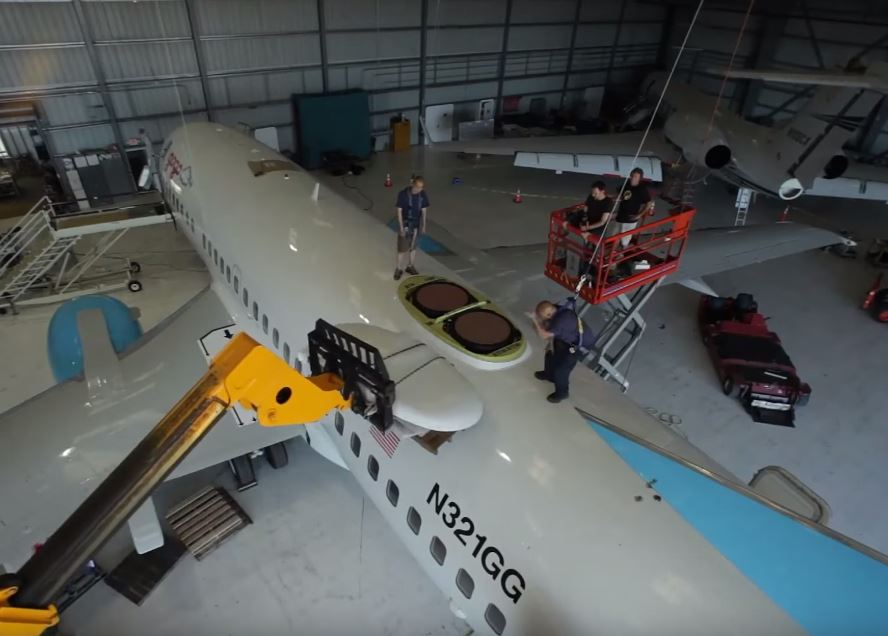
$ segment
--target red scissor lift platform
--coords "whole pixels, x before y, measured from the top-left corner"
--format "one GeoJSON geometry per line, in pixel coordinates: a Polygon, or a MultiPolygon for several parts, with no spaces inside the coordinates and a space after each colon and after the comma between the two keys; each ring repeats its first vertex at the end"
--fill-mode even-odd
{"type": "Polygon", "coordinates": [[[678,269],[692,220],[697,210],[689,207],[673,207],[667,217],[641,224],[635,229],[603,238],[595,234],[585,234],[568,223],[569,214],[576,208],[570,207],[553,211],[550,216],[547,258],[545,268],[546,276],[572,292],[576,291],[581,278],[586,275],[577,295],[588,305],[578,309],[581,314],[591,305],[607,303],[613,311],[608,322],[597,336],[593,366],[603,377],[615,379],[625,390],[629,382],[617,368],[626,358],[641,337],[646,325],[639,312],[665,277],[678,269]],[[630,241],[625,248],[621,244],[627,237],[630,241]]]}

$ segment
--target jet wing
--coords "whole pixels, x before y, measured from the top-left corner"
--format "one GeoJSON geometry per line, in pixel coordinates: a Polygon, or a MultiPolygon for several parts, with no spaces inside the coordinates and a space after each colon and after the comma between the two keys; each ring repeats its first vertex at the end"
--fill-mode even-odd
{"type": "Polygon", "coordinates": [[[849,243],[848,239],[828,230],[798,223],[785,222],[781,223],[732,227],[699,229],[691,232],[678,271],[666,280],[667,283],[676,282],[684,284],[695,281],[701,277],[842,242],[849,243]]]}
{"type": "Polygon", "coordinates": [[[840,177],[832,179],[816,178],[811,187],[805,190],[806,195],[881,201],[888,202],[888,167],[877,166],[852,162],[844,174],[840,177]]]}
{"type": "MultiPolygon", "coordinates": [[[[207,370],[207,362],[200,340],[209,332],[232,323],[231,316],[213,290],[205,290],[172,316],[150,331],[119,360],[119,380],[112,390],[91,398],[87,380],[72,380],[57,385],[0,415],[0,462],[6,474],[18,476],[17,489],[33,496],[5,497],[0,514],[0,565],[13,572],[29,557],[35,543],[43,542],[207,370]]],[[[249,423],[242,425],[229,412],[170,476],[181,476],[304,433],[302,427],[265,428],[249,423]]]]}
{"type": "MultiPolygon", "coordinates": [[[[524,167],[598,175],[610,175],[626,177],[633,166],[633,158],[641,142],[643,132],[634,132],[582,135],[571,135],[464,140],[432,144],[435,150],[464,153],[514,156],[514,165],[524,167]]],[[[679,158],[679,152],[668,143],[660,132],[651,132],[635,165],[643,169],[647,177],[654,181],[662,181],[661,162],[672,162],[679,158]]]]}

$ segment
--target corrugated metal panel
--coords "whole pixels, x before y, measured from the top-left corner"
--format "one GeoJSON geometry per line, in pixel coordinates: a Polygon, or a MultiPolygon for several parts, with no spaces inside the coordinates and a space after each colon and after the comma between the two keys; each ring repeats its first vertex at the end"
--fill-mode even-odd
{"type": "Polygon", "coordinates": [[[45,2],[30,3],[20,2],[0,2],[0,44],[23,44],[34,43],[39,44],[73,42],[82,42],[83,38],[79,30],[70,2],[49,3],[45,2]]]}
{"type": "Polygon", "coordinates": [[[110,124],[53,131],[47,133],[51,138],[51,146],[58,155],[72,154],[84,150],[106,147],[114,143],[114,135],[110,124]]]}
{"type": "Polygon", "coordinates": [[[508,47],[513,50],[562,48],[570,47],[572,26],[514,26],[510,27],[508,47]]]}
{"type": "Polygon", "coordinates": [[[499,55],[485,55],[483,56],[468,56],[461,58],[455,58],[433,59],[428,61],[426,67],[427,84],[432,84],[493,78],[497,77],[499,65],[499,55]]]}
{"type": "Polygon", "coordinates": [[[198,80],[179,82],[162,86],[136,87],[113,91],[111,97],[117,116],[121,118],[138,117],[188,110],[200,109],[204,107],[202,88],[198,80]]]}
{"type": "Polygon", "coordinates": [[[418,90],[409,90],[405,91],[389,92],[371,95],[370,98],[370,111],[376,111],[398,109],[417,108],[419,97],[418,90]]]}
{"type": "Polygon", "coordinates": [[[268,87],[265,75],[251,75],[217,78],[210,79],[214,105],[232,105],[263,102],[268,99],[268,87]],[[217,96],[222,98],[217,100],[217,96]]]}
{"type": "Polygon", "coordinates": [[[363,28],[374,29],[380,27],[399,27],[420,26],[421,18],[421,3],[414,0],[380,0],[376,2],[356,2],[352,0],[325,0],[326,29],[363,28]]]}
{"type": "Polygon", "coordinates": [[[427,51],[429,55],[442,55],[466,53],[499,52],[502,47],[502,27],[486,27],[467,28],[440,30],[429,28],[427,35],[427,51]]]}
{"type": "Polygon", "coordinates": [[[185,36],[189,35],[186,10],[183,2],[170,0],[158,1],[143,0],[139,2],[123,2],[119,1],[103,2],[85,2],[84,7],[92,28],[95,40],[109,40],[185,36]]]}
{"type": "Polygon", "coordinates": [[[508,79],[504,81],[504,86],[503,90],[506,95],[512,95],[529,93],[548,90],[558,91],[560,100],[560,92],[563,82],[563,76],[548,77],[521,79],[508,79]]]}
{"type": "Polygon", "coordinates": [[[79,85],[95,83],[85,46],[60,49],[4,50],[0,51],[0,92],[5,89],[28,90],[50,87],[57,85],[79,85]]]}
{"type": "Polygon", "coordinates": [[[528,53],[512,53],[507,55],[505,69],[505,76],[518,76],[548,73],[562,73],[567,69],[568,51],[557,52],[541,51],[528,53]]]}
{"type": "Polygon", "coordinates": [[[131,79],[173,77],[198,73],[192,41],[178,42],[134,43],[111,45],[100,45],[96,47],[106,78],[110,82],[131,79]]]}
{"type": "Polygon", "coordinates": [[[318,29],[316,0],[251,0],[247,2],[240,0],[196,0],[196,10],[199,24],[198,30],[201,35],[224,35],[254,33],[272,33],[290,31],[312,31],[318,29]]]}
{"type": "Polygon", "coordinates": [[[543,2],[536,0],[514,0],[512,9],[511,20],[512,24],[543,22],[549,22],[564,21],[573,22],[577,0],[547,0],[543,2]]]}
{"type": "Polygon", "coordinates": [[[247,123],[252,127],[260,127],[290,122],[292,118],[291,108],[289,104],[274,104],[246,109],[232,109],[219,111],[217,119],[220,123],[234,126],[240,122],[247,123]]]}
{"type": "Polygon", "coordinates": [[[54,126],[97,121],[107,121],[108,117],[101,95],[96,93],[59,96],[41,98],[40,103],[48,126],[54,126]]]}
{"type": "Polygon", "coordinates": [[[498,23],[504,23],[506,3],[502,0],[430,0],[429,15],[429,25],[431,29],[436,25],[464,25],[498,23]]]}
{"type": "Polygon", "coordinates": [[[138,136],[140,129],[145,129],[150,139],[154,142],[158,144],[174,130],[186,122],[201,121],[206,121],[206,117],[201,114],[193,114],[184,116],[170,117],[155,119],[149,119],[138,121],[122,122],[121,127],[124,138],[129,139],[138,136]]]}
{"type": "MultiPolygon", "coordinates": [[[[497,91],[497,82],[484,82],[486,83],[472,84],[459,86],[435,87],[426,89],[426,104],[436,104],[449,103],[458,101],[469,100],[479,100],[489,98],[495,98],[497,91]]],[[[473,115],[477,115],[477,107],[473,107],[473,115]]]]}
{"type": "Polygon", "coordinates": [[[420,50],[420,30],[400,32],[396,34],[386,33],[380,33],[378,38],[376,32],[328,34],[327,39],[328,58],[330,62],[361,61],[409,57],[418,57],[420,50]]]}
{"type": "Polygon", "coordinates": [[[304,35],[281,36],[227,40],[211,40],[203,42],[205,60],[208,73],[303,65],[320,64],[319,40],[317,34],[304,35]]]}

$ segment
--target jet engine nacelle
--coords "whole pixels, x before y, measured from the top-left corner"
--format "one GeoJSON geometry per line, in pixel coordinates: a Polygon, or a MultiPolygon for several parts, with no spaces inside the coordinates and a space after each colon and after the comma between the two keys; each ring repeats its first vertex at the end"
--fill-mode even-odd
{"type": "Polygon", "coordinates": [[[842,176],[846,171],[849,165],[849,159],[843,154],[839,153],[831,157],[824,167],[822,176],[826,179],[834,179],[842,176]]]}
{"type": "Polygon", "coordinates": [[[680,148],[687,159],[695,164],[716,170],[724,167],[732,160],[732,152],[723,135],[716,125],[710,129],[710,122],[695,114],[684,115],[676,113],[667,120],[664,129],[664,134],[669,141],[680,148]]]}

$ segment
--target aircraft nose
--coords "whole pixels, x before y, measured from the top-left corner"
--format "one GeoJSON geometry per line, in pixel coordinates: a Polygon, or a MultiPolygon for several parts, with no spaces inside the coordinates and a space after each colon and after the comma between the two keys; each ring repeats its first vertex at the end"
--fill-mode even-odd
{"type": "Polygon", "coordinates": [[[793,200],[801,196],[804,191],[802,184],[797,178],[791,178],[781,183],[778,189],[778,194],[782,200],[793,200]]]}

